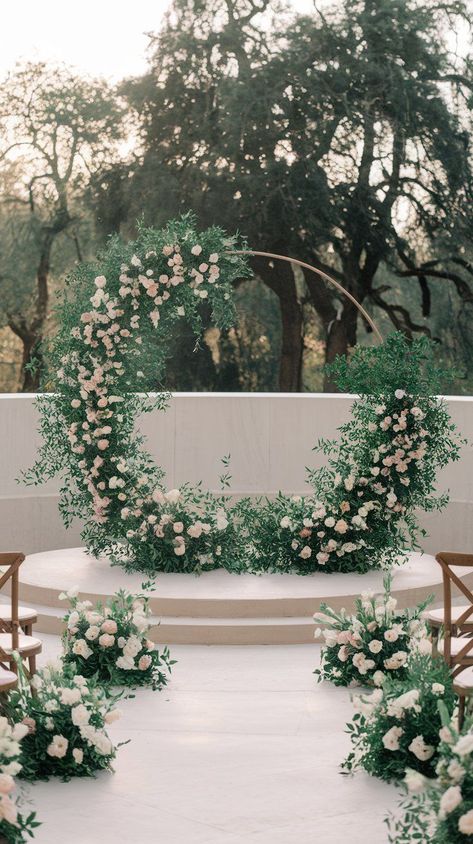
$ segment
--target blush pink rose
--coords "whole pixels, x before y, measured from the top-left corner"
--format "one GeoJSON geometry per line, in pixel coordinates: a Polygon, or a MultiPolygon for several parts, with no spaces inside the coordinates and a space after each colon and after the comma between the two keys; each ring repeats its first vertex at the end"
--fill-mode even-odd
{"type": "Polygon", "coordinates": [[[148,655],[143,655],[140,659],[138,663],[138,668],[143,671],[147,670],[150,666],[152,661],[151,657],[148,655]]]}

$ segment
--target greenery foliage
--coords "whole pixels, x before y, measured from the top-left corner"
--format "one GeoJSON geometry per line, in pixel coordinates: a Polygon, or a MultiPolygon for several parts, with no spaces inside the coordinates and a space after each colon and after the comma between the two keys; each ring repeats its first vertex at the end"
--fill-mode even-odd
{"type": "Polygon", "coordinates": [[[436,769],[437,776],[436,780],[427,780],[411,771],[406,773],[406,783],[409,793],[402,805],[402,814],[401,818],[389,817],[388,822],[390,832],[389,841],[394,844],[470,844],[473,839],[473,722],[469,717],[460,734],[454,720],[450,720],[450,709],[439,703],[442,722],[436,769]]]}
{"type": "Polygon", "coordinates": [[[132,595],[121,589],[104,604],[98,603],[94,607],[90,601],[80,601],[74,591],[60,597],[69,599],[71,608],[64,617],[66,627],[63,637],[64,654],[63,661],[66,666],[71,664],[76,672],[87,678],[92,677],[99,683],[128,686],[150,686],[154,689],[162,689],[168,682],[167,674],[176,660],[171,660],[168,648],[159,651],[146,635],[150,626],[150,611],[148,599],[142,595],[132,595]]]}
{"type": "Polygon", "coordinates": [[[357,711],[347,729],[354,747],[342,766],[348,773],[361,767],[370,774],[384,780],[398,782],[403,778],[407,769],[413,769],[428,777],[434,777],[436,768],[441,722],[438,707],[440,698],[451,716],[455,699],[449,669],[443,660],[422,652],[421,641],[418,653],[412,653],[409,659],[407,677],[401,681],[391,678],[386,679],[382,689],[375,690],[370,697],[361,696],[356,700],[357,711]]]}
{"type": "Polygon", "coordinates": [[[75,777],[94,776],[98,770],[111,770],[111,764],[116,755],[116,749],[107,734],[106,727],[121,715],[115,705],[122,695],[113,695],[94,681],[74,673],[72,666],[66,667],[60,663],[43,668],[32,677],[33,692],[19,664],[19,685],[2,704],[2,709],[13,724],[21,723],[29,728],[21,743],[20,770],[17,774],[23,779],[30,780],[47,779],[51,776],[58,776],[65,780],[75,777]]]}
{"type": "Polygon", "coordinates": [[[383,596],[377,597],[371,592],[364,592],[356,602],[355,614],[349,616],[343,609],[339,614],[325,604],[321,604],[321,612],[314,614],[315,621],[324,625],[322,633],[325,643],[321,650],[321,667],[314,672],[319,681],[327,680],[338,686],[371,685],[382,686],[387,677],[399,680],[405,680],[408,672],[407,665],[411,648],[416,648],[419,638],[426,636],[426,628],[420,617],[427,603],[416,606],[413,610],[397,610],[397,601],[390,593],[391,579],[388,575],[384,580],[385,591],[383,596]]]}
{"type": "Polygon", "coordinates": [[[445,402],[435,395],[441,374],[435,362],[435,346],[424,337],[410,343],[401,333],[393,333],[380,347],[368,348],[356,347],[351,359],[338,358],[331,371],[343,390],[359,394],[353,405],[349,422],[341,426],[339,442],[320,442],[317,448],[329,456],[328,465],[308,475],[314,494],[303,498],[279,495],[275,501],[267,501],[257,514],[258,527],[251,532],[255,556],[254,567],[283,571],[298,570],[301,574],[316,571],[362,571],[394,563],[403,549],[415,546],[419,528],[415,511],[441,509],[447,501],[446,495],[434,497],[437,470],[452,460],[458,459],[460,440],[450,419],[445,402]]]}
{"type": "Polygon", "coordinates": [[[22,797],[14,795],[15,783],[14,777],[20,774],[22,766],[21,760],[22,754],[21,743],[28,731],[28,727],[21,723],[12,726],[5,717],[1,715],[0,720],[0,840],[9,844],[24,844],[30,837],[34,837],[34,829],[40,825],[36,820],[36,816],[34,812],[26,814],[22,811],[22,797]]]}

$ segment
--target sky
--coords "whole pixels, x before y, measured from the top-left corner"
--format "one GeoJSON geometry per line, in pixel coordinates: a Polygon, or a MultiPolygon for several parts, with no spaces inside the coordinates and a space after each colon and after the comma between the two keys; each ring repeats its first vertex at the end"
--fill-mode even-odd
{"type": "MultiPolygon", "coordinates": [[[[7,3],[2,11],[2,23],[0,29],[0,76],[4,77],[17,61],[22,59],[37,60],[62,61],[94,76],[105,76],[115,81],[127,76],[140,75],[146,68],[147,32],[158,30],[162,16],[168,4],[168,0],[82,0],[78,3],[68,3],[63,0],[17,0],[7,3]]],[[[290,0],[299,11],[310,11],[313,7],[313,0],[290,0]]]]}

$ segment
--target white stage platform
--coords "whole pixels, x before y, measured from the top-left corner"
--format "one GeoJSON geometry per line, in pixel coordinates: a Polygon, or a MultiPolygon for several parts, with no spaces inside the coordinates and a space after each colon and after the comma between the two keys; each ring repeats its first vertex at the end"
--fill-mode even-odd
{"type": "MultiPolygon", "coordinates": [[[[312,642],[315,626],[312,617],[323,601],[337,609],[344,607],[351,612],[355,599],[365,590],[382,591],[383,572],[376,571],[365,574],[316,574],[309,576],[267,574],[260,576],[231,574],[221,569],[198,576],[187,574],[158,574],[155,589],[149,593],[152,611],[157,623],[152,636],[156,642],[166,644],[290,644],[312,642]]],[[[94,602],[105,599],[121,588],[140,593],[145,575],[125,573],[120,567],[112,567],[106,558],[97,560],[87,555],[83,548],[72,548],[34,554],[27,557],[20,570],[20,603],[38,608],[38,632],[61,633],[64,604],[58,598],[59,593],[77,585],[82,596],[94,602]]],[[[402,607],[412,606],[432,594],[437,602],[442,596],[441,571],[433,556],[411,553],[406,564],[393,570],[393,592],[402,607]]],[[[473,586],[473,568],[457,570],[468,585],[473,586]]]]}

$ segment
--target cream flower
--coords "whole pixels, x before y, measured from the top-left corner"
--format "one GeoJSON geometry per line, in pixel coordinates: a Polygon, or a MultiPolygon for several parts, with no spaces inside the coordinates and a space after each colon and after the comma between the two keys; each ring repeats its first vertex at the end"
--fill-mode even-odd
{"type": "Polygon", "coordinates": [[[420,761],[428,761],[434,755],[435,749],[434,747],[426,744],[424,740],[423,736],[419,735],[414,738],[408,746],[408,750],[414,754],[420,761]]]}
{"type": "Polygon", "coordinates": [[[455,785],[448,788],[443,794],[440,801],[440,813],[442,817],[444,817],[454,811],[462,801],[462,793],[459,786],[455,785]]]}
{"type": "Polygon", "coordinates": [[[74,725],[79,727],[89,723],[90,717],[90,712],[84,704],[79,704],[71,709],[71,719],[74,725]]]}
{"type": "Polygon", "coordinates": [[[403,728],[394,725],[391,729],[386,732],[382,739],[382,743],[387,750],[394,751],[398,750],[400,746],[399,741],[404,732],[403,728]]]}
{"type": "Polygon", "coordinates": [[[458,828],[461,833],[465,835],[473,835],[473,810],[470,810],[459,818],[458,824],[458,828]]]}
{"type": "Polygon", "coordinates": [[[62,758],[66,755],[68,746],[68,740],[64,736],[60,735],[55,735],[52,742],[48,745],[47,750],[48,755],[52,757],[58,758],[62,758]]]}

